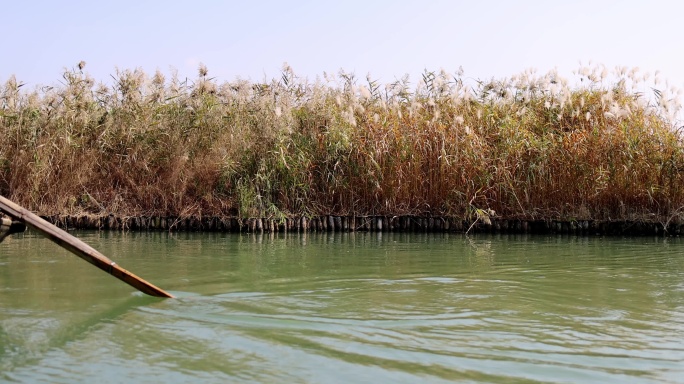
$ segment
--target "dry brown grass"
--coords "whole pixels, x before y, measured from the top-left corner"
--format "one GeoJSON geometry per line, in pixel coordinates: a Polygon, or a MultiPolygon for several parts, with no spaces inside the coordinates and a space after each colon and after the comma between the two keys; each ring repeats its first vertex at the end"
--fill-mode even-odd
{"type": "Polygon", "coordinates": [[[507,79],[468,83],[461,73],[428,72],[412,87],[407,78],[383,86],[369,78],[362,82],[346,72],[314,82],[300,79],[285,65],[281,78],[264,84],[241,81],[221,83],[209,78],[205,66],[192,82],[132,70],[118,71],[111,86],[100,85],[79,69],[65,71],[61,85],[27,91],[12,77],[0,89],[0,193],[42,214],[86,212],[121,215],[227,215],[280,217],[290,214],[419,214],[471,216],[493,209],[501,216],[535,218],[602,218],[667,217],[683,206],[684,147],[674,123],[679,107],[675,90],[665,87],[652,93],[640,73],[621,69],[608,73],[600,67],[579,69],[580,86],[573,86],[554,72],[539,77],[530,72],[507,79]]]}

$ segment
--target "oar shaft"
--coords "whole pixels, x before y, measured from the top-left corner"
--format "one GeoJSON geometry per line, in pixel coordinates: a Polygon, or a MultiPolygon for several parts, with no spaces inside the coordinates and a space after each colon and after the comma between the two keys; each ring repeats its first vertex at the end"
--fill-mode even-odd
{"type": "Polygon", "coordinates": [[[126,270],[120,267],[114,262],[87,244],[63,230],[49,223],[43,219],[24,208],[16,204],[0,195],[0,210],[16,220],[22,221],[44,235],[55,243],[122,281],[143,292],[149,295],[159,297],[174,297],[174,296],[126,270]]]}

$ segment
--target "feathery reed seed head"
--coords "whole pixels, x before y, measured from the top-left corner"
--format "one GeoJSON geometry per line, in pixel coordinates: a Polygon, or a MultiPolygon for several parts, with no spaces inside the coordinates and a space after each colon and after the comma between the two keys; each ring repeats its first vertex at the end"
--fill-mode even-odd
{"type": "Polygon", "coordinates": [[[206,77],[208,74],[208,70],[205,64],[204,63],[200,63],[198,67],[198,73],[200,77],[206,77]]]}

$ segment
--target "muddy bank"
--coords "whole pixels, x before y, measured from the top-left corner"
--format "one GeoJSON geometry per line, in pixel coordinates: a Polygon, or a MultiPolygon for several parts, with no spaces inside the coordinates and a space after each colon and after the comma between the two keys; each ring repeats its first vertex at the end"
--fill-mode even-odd
{"type": "Polygon", "coordinates": [[[495,218],[486,222],[482,220],[471,220],[454,217],[388,216],[341,216],[293,217],[280,220],[267,218],[207,217],[182,217],[139,216],[133,217],[93,216],[43,216],[47,221],[66,229],[151,231],[196,231],[219,232],[281,232],[346,232],[357,231],[418,232],[491,233],[571,234],[582,235],[664,235],[677,236],[684,233],[684,224],[677,222],[636,221],[626,220],[619,221],[601,220],[528,220],[495,218]]]}

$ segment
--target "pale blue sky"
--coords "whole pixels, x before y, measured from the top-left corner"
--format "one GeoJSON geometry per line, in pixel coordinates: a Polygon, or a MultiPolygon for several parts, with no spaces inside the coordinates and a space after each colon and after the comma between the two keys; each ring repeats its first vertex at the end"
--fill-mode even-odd
{"type": "Polygon", "coordinates": [[[195,77],[198,63],[205,62],[211,75],[221,80],[234,80],[237,76],[257,81],[278,76],[283,62],[288,62],[297,74],[311,78],[324,72],[354,71],[362,80],[368,72],[383,82],[390,82],[408,72],[415,83],[423,69],[455,71],[462,65],[467,76],[480,79],[511,76],[529,67],[545,72],[557,66],[562,74],[570,77],[581,61],[634,67],[653,72],[658,69],[674,85],[684,89],[684,32],[682,25],[684,1],[474,1],[423,0],[363,1],[143,1],[25,1],[2,2],[3,51],[0,63],[0,81],[4,81],[12,74],[29,85],[52,84],[59,80],[64,67],[74,67],[81,59],[87,62],[86,70],[98,80],[108,81],[116,66],[129,69],[140,67],[151,74],[157,69],[168,73],[171,67],[176,68],[181,76],[195,77]]]}

